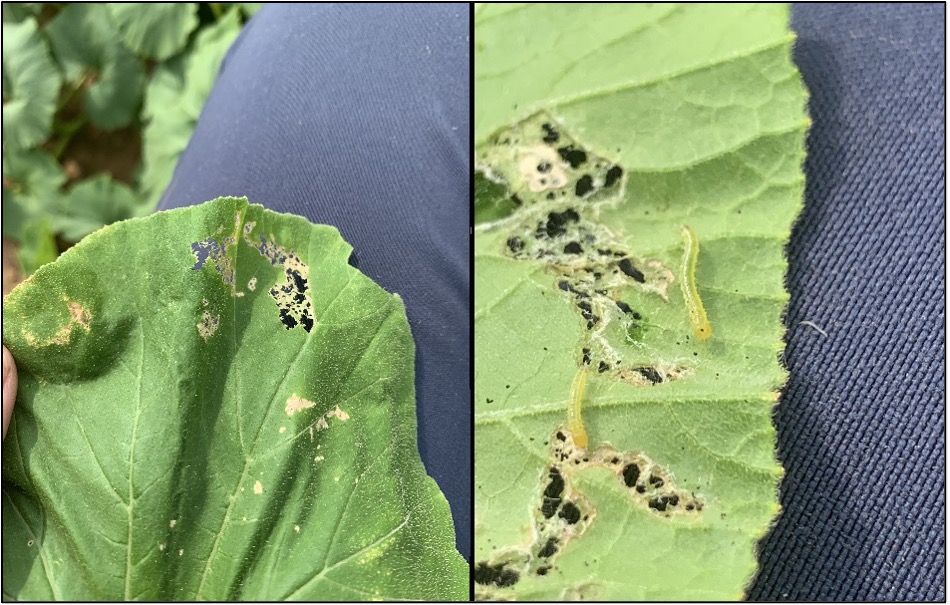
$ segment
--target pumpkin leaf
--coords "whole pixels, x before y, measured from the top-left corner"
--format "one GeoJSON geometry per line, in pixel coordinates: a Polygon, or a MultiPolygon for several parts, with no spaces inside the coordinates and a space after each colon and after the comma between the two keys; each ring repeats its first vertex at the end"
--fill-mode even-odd
{"type": "Polygon", "coordinates": [[[53,50],[68,82],[83,88],[84,107],[89,117],[96,125],[109,130],[125,127],[136,117],[145,80],[143,68],[138,59],[122,42],[105,3],[74,3],[66,5],[46,27],[53,50]]]}
{"type": "Polygon", "coordinates": [[[157,3],[135,4],[109,3],[107,7],[122,39],[129,48],[139,55],[161,61],[169,58],[184,48],[187,43],[189,34],[198,26],[197,7],[196,3],[157,3]]]}
{"type": "Polygon", "coordinates": [[[225,55],[242,28],[237,9],[231,9],[212,26],[204,29],[197,35],[193,49],[184,55],[167,62],[156,69],[147,87],[142,117],[146,124],[143,133],[143,167],[139,188],[152,206],[156,204],[170,181],[179,157],[186,147],[196,126],[198,118],[215,80],[225,55]]]}
{"type": "Polygon", "coordinates": [[[16,288],[4,301],[3,335],[21,370],[18,400],[3,448],[3,592],[10,600],[442,600],[468,597],[468,568],[456,550],[448,504],[422,466],[417,448],[413,382],[414,347],[401,298],[386,292],[346,263],[351,250],[333,227],[313,225],[299,217],[274,213],[236,198],[221,198],[206,204],[117,223],[93,233],[16,288]]]}
{"type": "Polygon", "coordinates": [[[43,142],[49,136],[62,78],[52,59],[45,40],[38,32],[35,18],[26,17],[18,23],[6,22],[6,12],[9,5],[4,5],[2,74],[3,80],[3,145],[5,149],[14,148],[25,149],[43,142]]]}
{"type": "Polygon", "coordinates": [[[778,514],[777,487],[783,472],[776,459],[772,410],[787,375],[781,365],[786,262],[782,251],[802,202],[806,91],[791,60],[787,5],[596,4],[582,10],[566,4],[484,5],[475,8],[476,170],[495,186],[476,188],[475,211],[490,209],[475,233],[476,598],[508,600],[718,600],[739,598],[756,569],[755,546],[778,514]],[[516,197],[520,203],[499,213],[500,201],[516,197]]]}
{"type": "Polygon", "coordinates": [[[52,155],[38,149],[24,150],[3,150],[3,184],[2,215],[3,233],[26,244],[23,229],[25,223],[39,216],[47,216],[55,212],[61,202],[63,195],[60,190],[67,178],[60,165],[52,155]]]}
{"type": "Polygon", "coordinates": [[[75,184],[67,195],[63,196],[57,213],[52,217],[53,229],[69,242],[77,242],[87,235],[108,224],[144,214],[148,209],[128,186],[113,179],[108,174],[101,174],[75,184]]]}

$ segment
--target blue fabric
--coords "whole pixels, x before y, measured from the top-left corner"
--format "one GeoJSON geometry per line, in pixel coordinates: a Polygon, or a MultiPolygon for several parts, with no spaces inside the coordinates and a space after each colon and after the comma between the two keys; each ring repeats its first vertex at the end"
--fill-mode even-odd
{"type": "Polygon", "coordinates": [[[814,123],[807,140],[806,205],[789,243],[789,305],[786,362],[791,376],[775,417],[779,438],[779,456],[787,472],[781,488],[782,516],[761,547],[761,570],[748,595],[755,600],[833,601],[946,600],[945,585],[945,103],[945,9],[943,4],[871,4],[795,4],[791,26],[799,34],[793,55],[811,94],[809,109],[814,123]],[[802,321],[810,321],[828,333],[826,337],[802,321]]]}
{"type": "Polygon", "coordinates": [[[314,222],[335,225],[355,249],[351,262],[385,289],[403,296],[416,345],[416,382],[419,445],[424,464],[450,501],[460,552],[471,559],[472,465],[470,359],[470,94],[469,5],[322,5],[266,5],[248,24],[230,50],[189,145],[160,204],[160,210],[194,204],[225,195],[244,196],[275,211],[299,214],[314,222]]]}

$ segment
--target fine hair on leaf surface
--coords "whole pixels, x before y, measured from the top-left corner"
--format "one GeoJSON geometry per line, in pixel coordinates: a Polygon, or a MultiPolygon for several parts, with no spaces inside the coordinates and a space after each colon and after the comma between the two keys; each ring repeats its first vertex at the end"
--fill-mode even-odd
{"type": "Polygon", "coordinates": [[[313,225],[301,217],[274,213],[240,198],[219,198],[206,204],[116,223],[94,233],[18,286],[4,302],[3,340],[18,362],[20,381],[17,406],[3,448],[3,597],[18,600],[460,600],[468,595],[467,566],[456,550],[448,504],[424,469],[417,450],[413,378],[414,347],[402,301],[347,264],[351,249],[333,227],[313,225]]]}
{"type": "Polygon", "coordinates": [[[783,471],[776,458],[772,412],[787,375],[779,362],[783,341],[785,244],[802,203],[806,92],[792,59],[786,4],[548,4],[478,5],[475,9],[475,574],[475,597],[486,600],[727,600],[740,598],[756,571],[756,545],[778,513],[777,487],[783,471]]]}

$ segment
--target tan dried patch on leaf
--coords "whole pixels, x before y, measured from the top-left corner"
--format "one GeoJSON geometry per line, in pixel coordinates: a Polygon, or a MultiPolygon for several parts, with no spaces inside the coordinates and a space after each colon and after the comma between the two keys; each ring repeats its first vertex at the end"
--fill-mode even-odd
{"type": "Polygon", "coordinates": [[[232,254],[227,250],[235,245],[236,241],[232,235],[219,240],[212,237],[191,244],[192,252],[197,259],[192,269],[198,271],[209,262],[220,275],[223,283],[229,286],[234,294],[235,271],[232,254]]]}
{"type": "Polygon", "coordinates": [[[256,221],[248,221],[243,228],[243,238],[246,244],[252,247],[256,247],[256,243],[251,239],[250,234],[256,225],[256,221]]]}
{"type": "MultiPolygon", "coordinates": [[[[503,585],[486,582],[476,586],[476,598],[506,600],[505,591],[499,591],[495,586],[511,586],[521,575],[544,576],[557,567],[558,558],[570,542],[581,539],[585,532],[597,522],[597,511],[578,486],[577,477],[590,468],[605,468],[613,472],[628,495],[632,505],[675,523],[677,519],[696,518],[702,515],[704,501],[692,492],[678,487],[671,472],[638,451],[621,451],[608,444],[593,451],[577,446],[569,429],[560,426],[551,437],[549,454],[538,483],[529,534],[524,536],[521,543],[502,546],[495,549],[488,559],[476,563],[476,573],[484,577],[503,578],[507,580],[503,585]]],[[[588,585],[581,593],[564,593],[571,598],[597,598],[588,585]]]]}
{"type": "Polygon", "coordinates": [[[63,299],[66,305],[70,318],[65,325],[61,326],[51,338],[44,340],[39,339],[31,332],[25,332],[24,337],[30,346],[35,347],[44,347],[54,344],[64,346],[70,343],[73,331],[77,327],[81,328],[88,334],[91,329],[91,323],[92,317],[90,312],[79,303],[71,300],[64,296],[63,299]]]}
{"type": "Polygon", "coordinates": [[[669,302],[667,290],[669,286],[675,279],[672,271],[659,260],[655,259],[645,260],[643,272],[647,280],[640,286],[645,290],[659,295],[665,302],[669,302]]]}
{"type": "Polygon", "coordinates": [[[263,493],[263,488],[262,484],[258,479],[255,483],[253,490],[256,495],[259,495],[263,493]]]}
{"type": "MultiPolygon", "coordinates": [[[[283,269],[283,280],[276,282],[269,292],[277,305],[280,322],[289,330],[299,326],[307,332],[311,331],[315,323],[309,283],[309,268],[295,252],[286,249],[275,241],[273,233],[266,239],[262,233],[258,235],[257,242],[251,235],[255,222],[248,222],[243,228],[243,239],[246,244],[255,249],[273,265],[283,269]]],[[[247,288],[252,291],[256,289],[257,277],[252,277],[247,288]]]]}
{"type": "Polygon", "coordinates": [[[530,191],[536,193],[552,189],[558,189],[564,187],[568,184],[568,175],[569,165],[563,162],[554,148],[546,145],[537,145],[520,150],[520,157],[518,161],[518,169],[521,176],[530,191]]]}
{"type": "Polygon", "coordinates": [[[329,420],[334,417],[340,421],[344,422],[350,419],[350,415],[346,412],[342,410],[339,406],[336,406],[320,416],[312,426],[315,427],[317,432],[328,429],[329,427],[329,420]]]}
{"type": "Polygon", "coordinates": [[[296,412],[314,407],[316,404],[313,402],[298,396],[295,392],[287,401],[285,408],[285,411],[288,416],[292,416],[296,412]]]}
{"type": "Polygon", "coordinates": [[[327,416],[334,416],[342,421],[346,421],[350,418],[349,414],[344,411],[338,406],[335,407],[327,413],[327,416]]]}
{"type": "Polygon", "coordinates": [[[205,342],[207,342],[209,338],[215,334],[218,328],[220,320],[220,316],[213,315],[207,310],[203,310],[201,322],[197,324],[197,330],[205,342]]]}
{"type": "Polygon", "coordinates": [[[625,382],[634,386],[652,386],[658,384],[679,380],[693,372],[690,368],[661,362],[654,365],[643,365],[632,367],[624,367],[618,373],[619,378],[625,382]]]}
{"type": "Polygon", "coordinates": [[[592,452],[576,446],[569,431],[560,427],[551,439],[551,459],[563,475],[566,483],[570,484],[570,478],[588,468],[595,467],[607,468],[615,473],[619,482],[623,485],[634,504],[665,518],[693,517],[701,513],[705,501],[692,492],[678,487],[672,472],[652,460],[641,451],[621,451],[606,443],[592,452]]]}
{"type": "Polygon", "coordinates": [[[288,330],[300,326],[307,332],[311,331],[314,325],[313,310],[308,279],[309,269],[295,254],[291,253],[283,259],[284,279],[276,284],[268,291],[277,304],[280,320],[288,330]]]}
{"type": "Polygon", "coordinates": [[[593,582],[587,582],[574,586],[570,586],[564,589],[562,600],[567,601],[597,601],[603,599],[604,587],[602,584],[593,582]]]}
{"type": "MultiPolygon", "coordinates": [[[[250,246],[255,249],[274,266],[283,268],[284,280],[276,282],[270,290],[270,294],[277,306],[278,315],[285,328],[289,330],[299,326],[309,333],[314,328],[313,303],[310,296],[310,267],[300,259],[295,252],[286,249],[275,241],[272,233],[269,240],[258,234],[258,242],[254,242],[245,226],[244,241],[250,246]]],[[[257,282],[254,277],[254,284],[256,288],[257,282]]],[[[248,284],[249,289],[254,289],[248,284]]]]}
{"type": "Polygon", "coordinates": [[[481,147],[476,156],[476,169],[482,172],[491,180],[507,186],[523,204],[522,210],[540,202],[562,204],[581,200],[585,203],[606,201],[620,197],[624,187],[623,170],[609,159],[599,155],[569,134],[563,125],[547,112],[539,112],[518,123],[497,132],[489,138],[487,145],[481,147]]]}
{"type": "Polygon", "coordinates": [[[67,301],[67,306],[73,322],[77,323],[88,332],[90,328],[91,314],[77,302],[73,301],[67,301]]]}

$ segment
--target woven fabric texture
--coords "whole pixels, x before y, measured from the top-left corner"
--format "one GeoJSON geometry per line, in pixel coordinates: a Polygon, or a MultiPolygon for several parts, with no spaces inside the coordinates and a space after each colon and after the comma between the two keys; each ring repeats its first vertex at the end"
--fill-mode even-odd
{"type": "Polygon", "coordinates": [[[791,376],[775,415],[779,438],[779,457],[787,471],[779,496],[785,512],[760,547],[761,570],[748,595],[752,600],[932,600],[945,601],[945,10],[943,4],[804,4],[792,6],[792,26],[798,36],[793,55],[810,93],[811,129],[807,138],[806,204],[790,241],[788,286],[791,293],[785,360],[791,376]]]}

